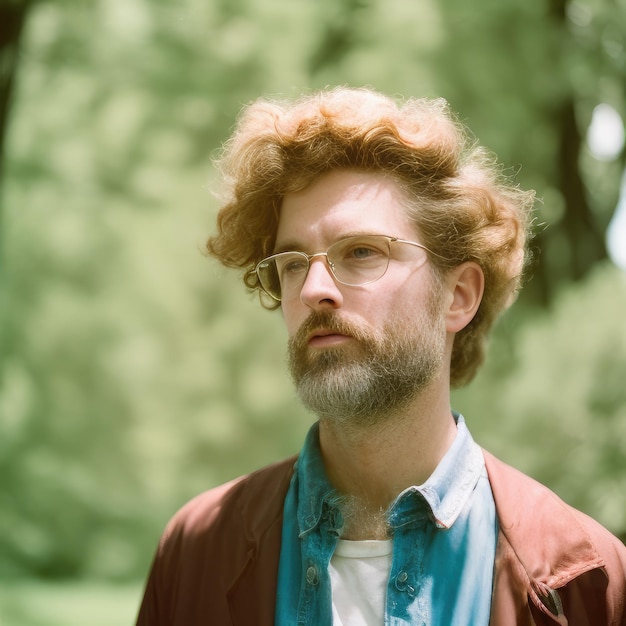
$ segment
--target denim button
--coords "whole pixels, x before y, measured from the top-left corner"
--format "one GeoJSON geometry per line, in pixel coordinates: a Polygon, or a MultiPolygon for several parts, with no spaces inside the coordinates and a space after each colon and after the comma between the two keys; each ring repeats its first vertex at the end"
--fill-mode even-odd
{"type": "Polygon", "coordinates": [[[405,570],[398,573],[395,579],[395,583],[396,589],[403,592],[406,591],[407,587],[408,574],[405,570]]]}
{"type": "Polygon", "coordinates": [[[309,566],[306,571],[306,579],[307,583],[314,586],[318,584],[319,580],[318,574],[317,570],[315,566],[309,566]]]}

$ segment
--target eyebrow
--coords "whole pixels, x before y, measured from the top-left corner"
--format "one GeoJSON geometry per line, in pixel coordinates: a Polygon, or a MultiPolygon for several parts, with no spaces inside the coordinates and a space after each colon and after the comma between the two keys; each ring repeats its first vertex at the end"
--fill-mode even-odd
{"type": "MultiPolygon", "coordinates": [[[[306,247],[295,240],[288,240],[279,246],[275,246],[272,254],[276,254],[284,252],[295,251],[302,252],[306,252],[306,247]]],[[[381,236],[395,237],[392,235],[388,235],[380,233],[374,233],[370,231],[350,231],[343,234],[333,241],[329,246],[337,242],[350,237],[361,236],[381,236]]]]}
{"type": "Polygon", "coordinates": [[[304,247],[294,241],[288,241],[280,246],[274,246],[272,254],[276,254],[284,252],[293,251],[304,251],[304,247]]]}

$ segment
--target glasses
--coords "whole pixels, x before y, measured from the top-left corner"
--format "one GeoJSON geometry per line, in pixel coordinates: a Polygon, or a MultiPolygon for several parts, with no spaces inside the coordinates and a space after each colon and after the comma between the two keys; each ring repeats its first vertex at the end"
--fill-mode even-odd
{"type": "Polygon", "coordinates": [[[341,239],[330,246],[327,251],[312,254],[296,251],[281,252],[265,258],[256,265],[255,271],[262,289],[275,300],[279,301],[300,291],[308,274],[311,260],[317,257],[326,257],[326,261],[332,275],[337,282],[349,286],[360,286],[372,283],[382,278],[388,269],[392,245],[400,244],[412,246],[424,252],[419,260],[421,265],[427,258],[428,248],[418,243],[384,235],[358,235],[341,239]]]}

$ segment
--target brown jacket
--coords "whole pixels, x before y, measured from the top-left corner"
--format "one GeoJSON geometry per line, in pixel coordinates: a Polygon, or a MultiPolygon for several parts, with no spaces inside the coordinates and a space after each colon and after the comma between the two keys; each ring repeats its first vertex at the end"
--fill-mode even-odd
{"type": "MultiPolygon", "coordinates": [[[[295,461],[294,457],[202,494],[183,507],[168,524],[160,543],[151,571],[137,622],[138,626],[273,626],[284,500],[295,461]]],[[[591,518],[567,505],[548,489],[484,452],[499,521],[499,531],[490,626],[626,626],[626,547],[591,518]]]]}

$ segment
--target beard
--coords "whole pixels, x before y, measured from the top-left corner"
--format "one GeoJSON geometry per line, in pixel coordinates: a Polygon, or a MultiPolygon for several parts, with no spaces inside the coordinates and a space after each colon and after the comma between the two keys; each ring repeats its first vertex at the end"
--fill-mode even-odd
{"type": "Polygon", "coordinates": [[[445,329],[439,306],[440,298],[434,293],[418,318],[399,320],[387,323],[380,331],[340,319],[333,311],[313,312],[289,341],[288,356],[289,368],[299,396],[304,405],[321,419],[349,425],[370,426],[380,423],[397,414],[431,383],[441,370],[445,348],[445,329]],[[347,344],[316,350],[309,348],[307,341],[310,333],[321,328],[352,337],[347,344]]]}

